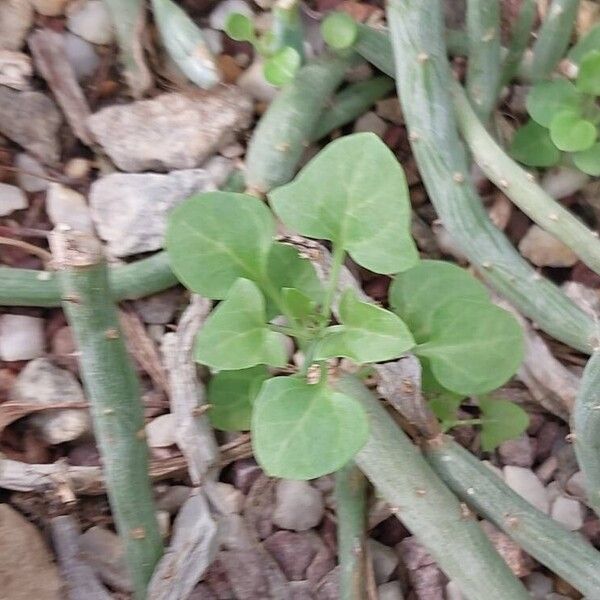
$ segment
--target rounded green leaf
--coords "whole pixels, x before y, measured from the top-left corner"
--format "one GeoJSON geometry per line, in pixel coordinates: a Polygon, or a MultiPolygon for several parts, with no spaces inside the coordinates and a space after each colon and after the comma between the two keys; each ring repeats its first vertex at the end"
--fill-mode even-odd
{"type": "Polygon", "coordinates": [[[225,370],[243,369],[260,364],[282,367],[288,362],[285,346],[285,336],[270,330],[266,324],[265,301],[259,289],[253,282],[246,279],[238,279],[231,289],[226,299],[219,304],[206,321],[197,336],[195,346],[195,360],[214,369],[225,370]]]}
{"type": "Polygon", "coordinates": [[[545,127],[549,127],[552,120],[557,114],[566,110],[577,112],[582,103],[582,98],[576,87],[570,81],[563,79],[540,82],[532,88],[526,99],[526,103],[527,111],[534,121],[545,127]]]}
{"type": "Polygon", "coordinates": [[[333,326],[327,328],[325,336],[319,344],[315,353],[315,360],[321,360],[334,357],[346,357],[358,363],[381,362],[398,358],[414,347],[415,343],[413,337],[404,322],[393,313],[374,304],[361,301],[353,290],[349,289],[343,293],[339,308],[339,320],[341,324],[333,326]]]}
{"type": "Polygon", "coordinates": [[[597,136],[597,131],[595,125],[591,122],[583,118],[577,113],[565,111],[560,113],[553,118],[550,127],[550,132],[551,138],[554,143],[559,149],[570,152],[582,151],[590,148],[596,140],[597,136]]]}
{"type": "Polygon", "coordinates": [[[432,398],[428,403],[429,407],[441,423],[443,430],[446,431],[455,425],[458,410],[462,402],[462,397],[457,395],[445,396],[439,396],[432,398]]]}
{"type": "Polygon", "coordinates": [[[574,153],[572,156],[574,164],[583,172],[595,177],[600,177],[600,142],[597,142],[588,149],[583,151],[574,153]]]}
{"type": "Polygon", "coordinates": [[[170,215],[166,236],[166,246],[172,268],[179,279],[189,289],[206,297],[214,299],[223,299],[235,281],[241,277],[260,281],[275,232],[275,222],[268,208],[263,202],[252,196],[227,192],[209,192],[191,198],[174,209],[170,215]]]}
{"type": "Polygon", "coordinates": [[[261,364],[247,369],[228,371],[221,371],[211,378],[207,390],[207,398],[211,408],[208,414],[212,425],[219,430],[228,431],[246,431],[250,429],[253,402],[258,394],[263,383],[269,376],[267,368],[261,364]]]}
{"type": "Polygon", "coordinates": [[[285,46],[265,61],[263,68],[263,72],[266,80],[273,85],[280,86],[292,81],[301,65],[302,60],[298,52],[290,46],[285,46]]]}
{"type": "Polygon", "coordinates": [[[309,480],[336,471],[349,461],[366,443],[368,436],[368,420],[365,411],[357,400],[333,390],[322,384],[309,384],[303,379],[292,377],[276,377],[265,382],[254,404],[252,420],[252,440],[255,457],[268,475],[290,479],[309,480]]]}
{"type": "Polygon", "coordinates": [[[416,266],[400,274],[396,275],[389,291],[389,301],[392,308],[407,324],[418,343],[426,341],[431,331],[433,315],[442,304],[457,299],[486,301],[490,298],[485,287],[465,270],[451,263],[433,260],[421,260],[416,266]]]}
{"type": "Polygon", "coordinates": [[[433,315],[429,340],[416,347],[415,353],[428,359],[435,379],[445,388],[454,392],[467,395],[484,393],[496,389],[507,381],[517,370],[523,359],[524,345],[521,327],[510,313],[488,302],[473,300],[456,299],[441,305],[433,315]]]}
{"type": "Polygon", "coordinates": [[[403,170],[394,155],[378,137],[371,133],[359,133],[343,137],[329,144],[305,166],[293,182],[276,189],[269,194],[269,199],[276,213],[288,227],[308,237],[330,240],[345,249],[359,265],[379,273],[395,273],[412,267],[419,258],[410,233],[410,210],[408,190],[403,170]]]}
{"type": "Polygon", "coordinates": [[[561,153],[552,140],[548,129],[540,125],[531,119],[528,123],[518,129],[515,133],[510,148],[510,153],[513,158],[522,164],[533,167],[548,167],[553,166],[559,162],[561,153]]]}
{"type": "Polygon", "coordinates": [[[600,47],[600,24],[597,24],[586,33],[571,49],[568,54],[568,59],[576,64],[580,64],[581,60],[591,51],[598,50],[600,47]]]}
{"type": "Polygon", "coordinates": [[[339,50],[349,48],[354,45],[358,35],[358,27],[355,21],[345,12],[333,12],[326,17],[321,24],[321,34],[326,43],[331,47],[339,50]]]}
{"type": "Polygon", "coordinates": [[[582,92],[594,95],[600,95],[600,50],[596,50],[586,54],[582,59],[579,66],[579,71],[576,84],[578,89],[582,92]]]}
{"type": "Polygon", "coordinates": [[[482,422],[481,431],[481,442],[482,450],[488,452],[493,450],[500,444],[505,441],[519,437],[525,431],[529,425],[529,415],[521,407],[514,403],[506,400],[482,397],[479,401],[482,422]]]}
{"type": "Polygon", "coordinates": [[[239,41],[253,41],[255,37],[254,30],[254,26],[250,18],[240,13],[231,13],[227,19],[225,26],[225,31],[228,36],[234,40],[239,41]]]}

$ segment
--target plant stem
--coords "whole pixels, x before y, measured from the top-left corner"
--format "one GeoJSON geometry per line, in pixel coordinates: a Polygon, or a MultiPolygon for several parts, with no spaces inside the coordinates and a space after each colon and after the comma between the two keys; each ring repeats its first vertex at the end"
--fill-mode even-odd
{"type": "Polygon", "coordinates": [[[588,501],[596,513],[600,515],[600,351],[596,350],[592,355],[585,368],[575,403],[573,414],[573,422],[574,446],[578,462],[585,478],[588,501]]]}
{"type": "Polygon", "coordinates": [[[451,489],[482,516],[493,523],[511,537],[529,554],[591,599],[600,598],[600,554],[579,534],[570,531],[534,507],[507,486],[505,482],[480,461],[450,438],[444,436],[429,442],[426,448],[427,459],[438,474],[451,489]]]}
{"type": "Polygon", "coordinates": [[[500,87],[500,61],[501,57],[500,34],[500,9],[498,0],[467,0],[467,28],[469,40],[469,57],[466,77],[468,94],[478,116],[482,122],[486,123],[495,107],[500,87]]]}
{"type": "MultiPolygon", "coordinates": [[[[470,180],[464,150],[459,139],[450,99],[452,79],[442,38],[443,29],[439,0],[426,2],[392,0],[389,5],[389,15],[394,51],[397,55],[397,85],[414,155],[430,198],[438,214],[452,237],[485,279],[524,314],[531,318],[548,334],[584,352],[592,351],[595,332],[593,320],[570,300],[553,284],[541,276],[522,258],[509,241],[491,222],[470,180]]],[[[364,37],[370,41],[356,47],[361,54],[380,68],[393,68],[393,57],[383,55],[384,45],[381,39],[374,41],[374,36],[386,35],[373,31],[364,37]]],[[[366,30],[360,30],[362,39],[366,30]]]]}
{"type": "Polygon", "coordinates": [[[335,473],[335,493],[337,522],[338,562],[340,566],[340,598],[347,600],[364,600],[366,596],[366,558],[365,553],[366,531],[366,502],[367,480],[352,461],[335,473]]]}
{"type": "MultiPolygon", "coordinates": [[[[142,259],[125,266],[109,268],[109,275],[112,298],[116,301],[136,299],[162,291],[177,284],[178,280],[171,270],[166,252],[160,252],[148,258],[142,259]]],[[[21,306],[54,307],[61,306],[61,294],[56,273],[45,271],[0,267],[0,305],[21,306]]]]}
{"type": "Polygon", "coordinates": [[[300,13],[298,0],[277,0],[274,5],[272,10],[273,24],[272,29],[275,39],[275,49],[279,50],[286,46],[291,47],[297,51],[303,63],[305,58],[304,47],[304,35],[300,13]]]}
{"type": "Polygon", "coordinates": [[[330,319],[331,311],[334,298],[337,290],[341,269],[343,265],[345,254],[345,250],[341,244],[333,242],[333,249],[328,284],[321,312],[323,319],[322,331],[326,327],[330,319]]]}
{"type": "Polygon", "coordinates": [[[90,402],[95,434],[100,451],[107,484],[108,494],[115,522],[125,548],[125,556],[135,589],[136,598],[142,600],[155,565],[162,553],[162,542],[158,527],[148,472],[148,452],[144,435],[144,425],[139,385],[135,372],[124,345],[116,308],[111,297],[107,269],[99,241],[86,234],[56,230],[51,239],[51,245],[59,273],[64,309],[79,350],[79,364],[87,396],[90,402]]]}
{"type": "Polygon", "coordinates": [[[587,228],[585,224],[544,191],[536,182],[534,178],[507,155],[487,131],[476,115],[459,83],[453,81],[452,90],[459,129],[474,159],[488,178],[528,216],[542,228],[560,240],[575,252],[585,264],[597,273],[600,273],[600,240],[597,233],[587,228]]]}
{"type": "Polygon", "coordinates": [[[298,164],[329,97],[341,82],[351,59],[338,56],[328,56],[307,64],[300,69],[291,83],[282,88],[260,120],[249,143],[246,159],[247,174],[246,179],[248,189],[254,193],[265,194],[273,188],[289,182],[294,175],[298,164]]]}
{"type": "Polygon", "coordinates": [[[535,0],[524,0],[515,23],[511,32],[511,40],[509,48],[502,67],[501,86],[507,85],[517,73],[524,54],[527,49],[537,14],[537,9],[535,0]]]}
{"type": "Polygon", "coordinates": [[[394,89],[394,81],[388,77],[381,76],[350,84],[335,96],[327,110],[322,114],[310,139],[316,141],[323,138],[333,131],[353,121],[364,113],[378,100],[384,97],[394,89]]]}
{"type": "Polygon", "coordinates": [[[525,600],[529,598],[528,593],[493,547],[476,521],[435,474],[418,450],[369,391],[355,377],[343,376],[337,386],[340,391],[359,400],[367,412],[370,420],[370,435],[366,444],[355,458],[356,463],[386,501],[390,503],[396,515],[427,549],[447,576],[456,583],[467,600],[525,600]]]}
{"type": "Polygon", "coordinates": [[[569,44],[577,15],[579,0],[553,0],[549,8],[544,21],[538,33],[538,38],[533,48],[533,57],[531,67],[531,76],[533,80],[539,80],[547,78],[564,55],[569,44]]]}

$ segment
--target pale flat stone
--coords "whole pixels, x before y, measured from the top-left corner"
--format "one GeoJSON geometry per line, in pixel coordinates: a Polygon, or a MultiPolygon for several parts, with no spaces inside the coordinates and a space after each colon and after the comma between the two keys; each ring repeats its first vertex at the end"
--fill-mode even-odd
{"type": "Polygon", "coordinates": [[[273,515],[273,523],[283,529],[289,529],[297,531],[304,531],[316,526],[321,521],[324,511],[324,505],[321,493],[305,481],[281,480],[276,483],[276,503],[273,515]]]}
{"type": "Polygon", "coordinates": [[[532,225],[526,234],[519,243],[519,249],[522,255],[529,260],[535,265],[541,267],[569,267],[574,265],[578,260],[577,255],[567,246],[559,240],[536,225],[532,225]]]}
{"type": "Polygon", "coordinates": [[[506,483],[517,493],[541,511],[545,513],[549,513],[549,502],[546,490],[538,477],[530,469],[514,466],[505,466],[503,472],[506,483]]]}
{"type": "Polygon", "coordinates": [[[27,198],[21,189],[12,185],[4,183],[0,183],[0,216],[6,216],[17,210],[22,210],[28,206],[28,202],[27,198]]]}
{"type": "Polygon", "coordinates": [[[73,33],[79,36],[90,43],[102,45],[110,44],[114,36],[112,21],[103,0],[78,0],[70,4],[67,10],[67,28],[73,33]]]}
{"type": "Polygon", "coordinates": [[[0,316],[0,359],[4,361],[16,361],[33,359],[43,355],[45,350],[44,321],[39,318],[23,315],[4,314],[0,316]]]}
{"type": "Polygon", "coordinates": [[[93,226],[90,209],[83,195],[76,191],[57,183],[50,183],[46,197],[46,211],[51,221],[55,226],[64,224],[70,226],[72,229],[83,232],[93,232],[93,226]]]}
{"type": "Polygon", "coordinates": [[[578,531],[583,525],[584,519],[583,506],[576,500],[562,496],[558,496],[552,505],[551,512],[552,518],[560,523],[571,531],[578,531]]]}
{"type": "Polygon", "coordinates": [[[34,12],[29,0],[2,0],[0,3],[0,49],[13,50],[19,50],[23,46],[26,35],[33,24],[34,12]]]}

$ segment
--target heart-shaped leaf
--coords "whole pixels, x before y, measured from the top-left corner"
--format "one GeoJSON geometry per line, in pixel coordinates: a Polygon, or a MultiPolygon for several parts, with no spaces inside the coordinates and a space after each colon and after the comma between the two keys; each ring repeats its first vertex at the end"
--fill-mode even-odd
{"type": "Polygon", "coordinates": [[[263,383],[269,376],[267,369],[263,364],[246,369],[230,371],[222,371],[213,376],[208,384],[207,395],[211,408],[208,413],[211,423],[215,428],[225,431],[245,431],[250,429],[253,402],[258,394],[263,383]]]}
{"type": "Polygon", "coordinates": [[[522,361],[524,349],[522,330],[512,315],[506,311],[488,302],[473,300],[455,299],[440,306],[433,315],[429,339],[417,347],[415,352],[429,360],[434,377],[445,388],[457,393],[467,395],[488,392],[497,388],[507,381],[516,371],[522,361]]]}
{"type": "Polygon", "coordinates": [[[273,243],[267,258],[267,278],[276,289],[289,288],[295,288],[316,303],[320,303],[323,298],[323,289],[314,267],[310,260],[301,257],[297,249],[289,244],[273,243]]]}
{"type": "Polygon", "coordinates": [[[246,279],[238,279],[231,289],[226,300],[220,303],[207,320],[196,338],[195,353],[196,361],[218,370],[231,370],[248,368],[260,364],[282,367],[287,363],[285,344],[285,336],[270,330],[266,324],[265,301],[259,289],[253,282],[246,279]]]}
{"type": "Polygon", "coordinates": [[[332,326],[327,328],[325,336],[320,342],[315,354],[315,360],[322,360],[333,357],[347,357],[358,363],[380,362],[400,357],[415,345],[413,337],[405,324],[397,315],[380,307],[370,303],[360,301],[353,290],[349,289],[344,292],[339,305],[339,318],[341,325],[332,326]]]}
{"type": "Polygon", "coordinates": [[[457,299],[486,301],[490,298],[485,287],[465,270],[448,262],[431,260],[421,260],[416,266],[400,274],[396,275],[389,291],[389,301],[392,308],[407,324],[418,343],[426,342],[430,334],[433,315],[441,305],[452,300],[457,299]]]}
{"type": "Polygon", "coordinates": [[[346,12],[332,12],[325,18],[321,24],[321,33],[324,40],[331,47],[339,50],[349,48],[355,43],[358,35],[358,27],[355,21],[346,12]]]}
{"type": "Polygon", "coordinates": [[[550,131],[533,120],[531,120],[516,131],[510,147],[510,153],[513,158],[522,164],[533,167],[549,167],[557,164],[560,159],[561,153],[552,140],[550,136],[550,131]]]}
{"type": "Polygon", "coordinates": [[[578,112],[582,104],[582,97],[575,86],[570,82],[564,79],[558,79],[551,81],[544,81],[537,84],[532,88],[526,99],[526,103],[527,111],[534,121],[547,128],[555,116],[561,112],[566,111],[578,112]]]}
{"type": "Polygon", "coordinates": [[[596,142],[590,149],[575,153],[572,156],[574,164],[583,172],[595,177],[600,177],[600,142],[596,142]]]}
{"type": "Polygon", "coordinates": [[[410,233],[410,211],[407,186],[403,171],[393,154],[377,136],[371,133],[360,133],[341,138],[331,143],[306,165],[294,181],[271,192],[268,197],[276,213],[288,227],[308,237],[330,240],[347,251],[358,264],[378,273],[394,273],[408,269],[416,263],[418,255],[410,233]]]}
{"type": "Polygon", "coordinates": [[[481,430],[481,442],[482,450],[488,452],[493,450],[500,444],[505,441],[519,437],[525,431],[529,425],[529,415],[521,407],[510,401],[483,397],[478,399],[481,412],[482,423],[481,430]]]}
{"type": "Polygon", "coordinates": [[[454,394],[449,396],[438,396],[428,401],[428,406],[439,420],[444,432],[456,425],[458,408],[459,408],[463,398],[454,394]]]}
{"type": "Polygon", "coordinates": [[[588,31],[570,50],[567,56],[570,61],[578,65],[579,65],[582,59],[591,51],[598,50],[600,47],[600,24],[597,24],[588,31]]]}
{"type": "Polygon", "coordinates": [[[551,139],[558,148],[565,151],[572,152],[587,150],[593,145],[597,137],[597,131],[595,126],[592,122],[582,118],[580,114],[574,112],[564,111],[555,116],[552,120],[550,127],[550,131],[551,139]]]}
{"type": "Polygon", "coordinates": [[[225,192],[209,192],[191,198],[173,210],[170,216],[166,237],[166,245],[173,270],[184,285],[193,291],[209,298],[218,299],[225,298],[233,283],[240,277],[259,281],[263,274],[275,231],[275,222],[267,206],[256,198],[248,195],[225,192]]]}
{"type": "Polygon", "coordinates": [[[300,55],[295,49],[289,46],[285,46],[279,50],[272,56],[265,60],[263,70],[264,75],[266,80],[273,85],[278,86],[284,85],[292,80],[300,67],[302,62],[300,55]]]}
{"type": "Polygon", "coordinates": [[[577,80],[577,88],[582,92],[594,95],[600,95],[600,50],[596,50],[586,54],[582,59],[579,68],[577,80]]]}
{"type": "Polygon", "coordinates": [[[254,25],[251,19],[247,16],[243,14],[234,12],[229,15],[225,24],[225,33],[234,40],[239,41],[247,41],[251,42],[254,41],[255,37],[254,25]]]}
{"type": "Polygon", "coordinates": [[[357,400],[333,390],[322,384],[310,385],[303,379],[292,377],[276,377],[265,382],[255,402],[252,419],[253,447],[256,458],[268,475],[292,479],[308,480],[336,471],[349,461],[364,445],[368,436],[368,421],[365,411],[357,400]]]}

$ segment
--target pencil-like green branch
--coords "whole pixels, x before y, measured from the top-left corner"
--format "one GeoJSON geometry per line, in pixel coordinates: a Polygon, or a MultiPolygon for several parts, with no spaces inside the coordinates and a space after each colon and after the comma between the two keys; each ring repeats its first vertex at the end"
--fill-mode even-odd
{"type": "Polygon", "coordinates": [[[162,542],[158,527],[148,472],[148,453],[144,433],[144,425],[139,384],[133,366],[125,348],[114,302],[111,296],[107,269],[99,241],[86,234],[57,230],[50,240],[56,264],[59,270],[58,278],[65,312],[77,343],[79,365],[87,396],[91,406],[95,436],[100,450],[110,503],[117,529],[124,543],[126,560],[133,580],[136,598],[142,600],[155,565],[162,553],[162,542]]]}

